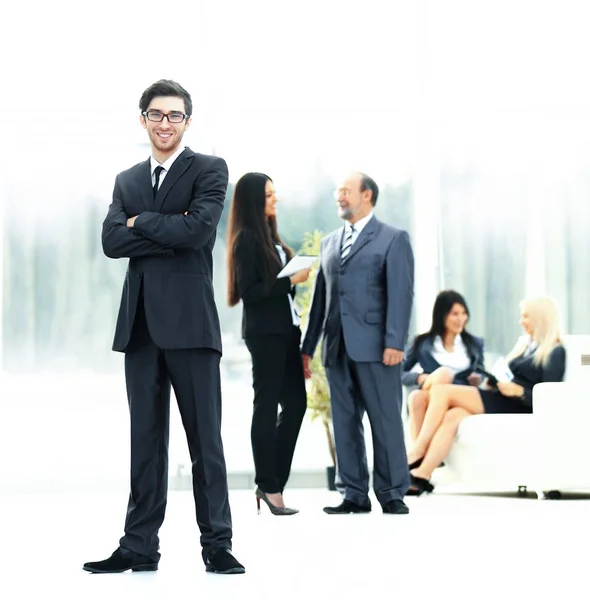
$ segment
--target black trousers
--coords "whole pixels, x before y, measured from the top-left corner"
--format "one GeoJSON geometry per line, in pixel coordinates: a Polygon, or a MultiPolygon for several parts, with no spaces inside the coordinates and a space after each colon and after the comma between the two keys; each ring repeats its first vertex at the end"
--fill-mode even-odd
{"type": "Polygon", "coordinates": [[[158,560],[159,539],[158,532],[164,520],[167,498],[168,474],[168,449],[171,384],[174,389],[187,439],[192,463],[193,490],[204,561],[209,552],[222,548],[231,549],[232,525],[228,494],[226,468],[221,435],[220,353],[211,349],[163,350],[155,345],[149,333],[141,296],[130,342],[125,355],[125,372],[131,424],[131,488],[125,525],[125,534],[120,541],[120,546],[158,560]]]}
{"type": "Polygon", "coordinates": [[[300,346],[301,333],[299,327],[293,327],[292,334],[249,336],[245,340],[252,358],[254,401],[251,429],[251,441],[256,473],[256,483],[261,490],[267,493],[282,493],[288,480],[297,439],[306,410],[307,401],[300,346]],[[277,418],[278,406],[281,406],[281,411],[277,418]]]}

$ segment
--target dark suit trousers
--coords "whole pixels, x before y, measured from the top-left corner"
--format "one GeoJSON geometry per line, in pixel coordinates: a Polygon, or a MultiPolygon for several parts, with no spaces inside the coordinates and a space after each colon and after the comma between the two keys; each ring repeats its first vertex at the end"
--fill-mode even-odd
{"type": "Polygon", "coordinates": [[[282,492],[288,480],[295,448],[301,425],[305,414],[307,401],[300,346],[301,331],[294,326],[292,334],[250,336],[245,340],[252,358],[254,401],[251,431],[251,440],[256,473],[255,480],[260,489],[267,493],[277,493],[282,492]],[[279,404],[282,410],[277,418],[279,404]]]}
{"type": "Polygon", "coordinates": [[[366,411],[368,415],[372,433],[374,457],[373,487],[378,500],[382,505],[394,499],[403,499],[410,485],[401,415],[402,403],[401,365],[387,366],[380,362],[370,362],[364,363],[352,361],[346,352],[344,341],[341,342],[336,363],[326,368],[330,388],[332,413],[337,459],[337,486],[347,500],[363,505],[368,501],[369,479],[363,424],[362,420],[366,411]]]}
{"type": "Polygon", "coordinates": [[[193,488],[204,559],[209,551],[224,547],[231,548],[232,526],[228,495],[226,469],[220,430],[221,424],[220,354],[212,349],[163,350],[155,345],[149,333],[141,295],[130,342],[125,355],[125,371],[131,423],[131,489],[125,526],[125,534],[120,541],[120,545],[143,555],[157,559],[159,546],[158,531],[164,520],[167,498],[168,474],[168,450],[171,383],[174,389],[187,438],[192,465],[193,488]]]}

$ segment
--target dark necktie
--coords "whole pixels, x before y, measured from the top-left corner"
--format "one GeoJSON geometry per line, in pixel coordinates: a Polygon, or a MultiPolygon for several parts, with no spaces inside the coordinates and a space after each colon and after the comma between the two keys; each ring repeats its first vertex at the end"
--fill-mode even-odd
{"type": "Polygon", "coordinates": [[[159,181],[161,173],[164,169],[162,166],[157,166],[155,169],[155,183],[153,187],[153,195],[154,199],[155,199],[159,186],[159,181]]]}
{"type": "Polygon", "coordinates": [[[341,255],[341,260],[344,260],[348,255],[351,249],[353,241],[352,240],[353,234],[355,230],[354,225],[351,225],[349,230],[345,238],[342,246],[341,255]]]}

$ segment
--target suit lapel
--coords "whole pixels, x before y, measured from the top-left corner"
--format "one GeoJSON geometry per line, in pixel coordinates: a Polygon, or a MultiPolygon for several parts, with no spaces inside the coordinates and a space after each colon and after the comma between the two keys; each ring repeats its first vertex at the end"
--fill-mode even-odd
{"type": "Polygon", "coordinates": [[[352,246],[350,251],[346,258],[342,262],[342,264],[347,264],[355,254],[359,252],[364,246],[370,242],[376,230],[377,226],[377,222],[375,217],[373,216],[365,226],[352,246]]]}
{"type": "Polygon", "coordinates": [[[150,159],[141,164],[139,172],[140,191],[141,199],[145,207],[149,211],[151,211],[153,207],[153,191],[151,175],[151,166],[150,159]]]}
{"type": "Polygon", "coordinates": [[[157,193],[153,206],[153,210],[156,212],[160,212],[167,196],[173,186],[189,167],[193,159],[194,153],[190,149],[186,148],[173,163],[169,171],[166,175],[157,193]]]}
{"type": "Polygon", "coordinates": [[[328,250],[328,259],[327,257],[328,264],[333,264],[334,268],[329,270],[332,272],[339,272],[340,265],[341,261],[341,249],[342,241],[344,233],[344,227],[343,227],[332,236],[328,250]]]}

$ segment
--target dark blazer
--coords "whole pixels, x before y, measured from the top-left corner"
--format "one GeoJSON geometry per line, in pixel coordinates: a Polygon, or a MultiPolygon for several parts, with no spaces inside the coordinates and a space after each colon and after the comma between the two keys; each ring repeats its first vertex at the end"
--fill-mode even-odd
{"type": "MultiPolygon", "coordinates": [[[[402,383],[406,386],[416,386],[418,374],[410,371],[417,363],[421,366],[425,374],[430,374],[442,366],[432,357],[434,340],[430,338],[425,338],[419,343],[418,348],[414,349],[414,342],[406,349],[403,367],[402,383]]],[[[484,340],[474,336],[474,341],[473,345],[466,345],[467,352],[471,361],[469,368],[456,374],[453,383],[461,385],[468,385],[467,377],[474,372],[476,366],[483,367],[484,363],[484,340]]]]}
{"type": "Polygon", "coordinates": [[[528,408],[532,409],[533,405],[533,395],[532,393],[534,385],[544,382],[558,382],[563,381],[566,363],[566,349],[561,345],[557,345],[550,354],[548,362],[545,366],[534,363],[535,352],[525,357],[521,356],[514,359],[509,362],[509,367],[514,376],[513,382],[522,386],[525,391],[523,402],[528,408]]]}
{"type": "Polygon", "coordinates": [[[414,259],[407,232],[382,223],[374,215],[362,230],[345,260],[341,262],[341,249],[344,226],[325,237],[321,243],[320,265],[315,283],[307,330],[302,346],[302,354],[312,356],[323,333],[322,360],[325,367],[336,363],[342,334],[349,357],[356,362],[382,362],[384,348],[404,349],[407,341],[413,298],[414,270],[414,259]]]}
{"type": "Polygon", "coordinates": [[[119,174],[116,178],[112,202],[103,225],[102,242],[104,253],[111,258],[129,258],[112,350],[124,352],[129,341],[142,281],[145,310],[150,335],[157,346],[164,349],[210,348],[221,352],[220,324],[214,298],[212,280],[212,252],[216,237],[216,231],[223,209],[228,181],[227,165],[222,158],[195,153],[187,147],[174,162],[153,199],[150,163],[149,159],[119,174]],[[133,228],[126,227],[127,218],[138,215],[133,228]]]}
{"type": "Polygon", "coordinates": [[[242,327],[242,337],[273,334],[290,334],[293,330],[292,316],[288,298],[288,294],[295,298],[295,288],[291,286],[290,277],[283,277],[275,279],[270,286],[265,283],[260,265],[264,259],[262,246],[251,230],[242,230],[235,241],[233,252],[237,286],[243,304],[242,327]]]}

